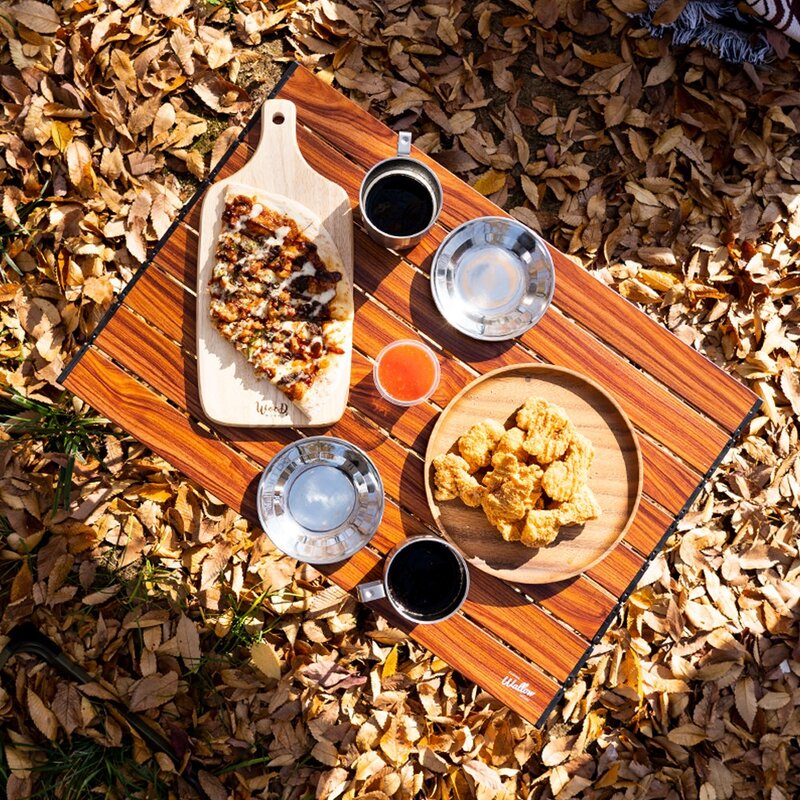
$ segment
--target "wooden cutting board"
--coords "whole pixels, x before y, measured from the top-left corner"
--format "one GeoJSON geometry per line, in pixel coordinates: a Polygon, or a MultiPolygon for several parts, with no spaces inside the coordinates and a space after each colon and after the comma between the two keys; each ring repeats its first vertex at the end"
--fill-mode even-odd
{"type": "Polygon", "coordinates": [[[274,427],[278,426],[309,427],[331,424],[341,417],[346,407],[349,384],[349,351],[347,355],[348,374],[342,378],[330,400],[311,417],[296,408],[283,393],[267,380],[257,378],[251,365],[212,325],[209,313],[208,281],[214,265],[214,253],[219,232],[225,195],[230,186],[245,193],[265,192],[286,197],[303,205],[319,218],[336,245],[352,287],[353,273],[353,233],[352,214],[347,194],[343,188],[321,176],[308,165],[301,154],[296,139],[296,111],[294,103],[284,100],[267,100],[261,108],[261,138],[252,158],[237,173],[214,184],[207,191],[202,205],[198,252],[197,307],[197,347],[199,396],[207,417],[215,422],[235,426],[274,427]]]}
{"type": "Polygon", "coordinates": [[[614,399],[597,384],[574,371],[556,366],[530,363],[504,367],[485,374],[468,385],[454,398],[442,413],[430,436],[425,463],[427,496],[434,518],[445,537],[455,544],[475,567],[503,579],[532,584],[560,581],[585,571],[601,560],[623,537],[637,510],[642,490],[643,472],[638,440],[630,421],[614,399]],[[435,500],[432,461],[435,456],[452,450],[457,453],[457,439],[476,423],[490,417],[510,428],[515,424],[515,413],[525,400],[535,395],[560,406],[566,411],[578,431],[588,437],[594,446],[595,455],[587,483],[603,508],[601,516],[581,526],[563,527],[555,541],[546,547],[532,549],[518,542],[505,542],[487,519],[481,508],[469,508],[458,500],[440,502],[435,500]]]}

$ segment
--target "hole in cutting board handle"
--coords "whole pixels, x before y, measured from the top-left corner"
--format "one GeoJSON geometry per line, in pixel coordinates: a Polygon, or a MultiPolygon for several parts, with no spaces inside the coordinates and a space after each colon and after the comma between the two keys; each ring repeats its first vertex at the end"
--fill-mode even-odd
{"type": "Polygon", "coordinates": [[[272,117],[272,122],[277,125],[282,125],[285,120],[285,115],[281,112],[275,112],[272,117]]]}

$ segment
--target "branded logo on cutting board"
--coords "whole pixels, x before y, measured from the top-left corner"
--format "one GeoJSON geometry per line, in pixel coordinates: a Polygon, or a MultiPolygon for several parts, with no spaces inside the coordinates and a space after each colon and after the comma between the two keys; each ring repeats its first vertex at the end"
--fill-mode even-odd
{"type": "Polygon", "coordinates": [[[283,416],[288,413],[288,403],[285,402],[277,403],[267,400],[257,401],[256,408],[258,412],[263,415],[272,416],[276,415],[283,416]]]}

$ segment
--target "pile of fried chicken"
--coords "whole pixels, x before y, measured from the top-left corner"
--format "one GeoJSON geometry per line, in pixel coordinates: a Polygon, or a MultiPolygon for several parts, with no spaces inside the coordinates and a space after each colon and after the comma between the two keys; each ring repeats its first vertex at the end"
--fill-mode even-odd
{"type": "Polygon", "coordinates": [[[554,541],[561,527],[582,524],[599,516],[602,509],[587,483],[594,452],[591,442],[576,430],[563,408],[538,397],[530,397],[516,412],[516,426],[507,429],[496,420],[486,419],[473,426],[456,441],[459,454],[452,452],[439,455],[433,460],[436,501],[460,500],[469,507],[481,507],[489,521],[506,541],[518,541],[531,548],[543,547],[554,541]]]}

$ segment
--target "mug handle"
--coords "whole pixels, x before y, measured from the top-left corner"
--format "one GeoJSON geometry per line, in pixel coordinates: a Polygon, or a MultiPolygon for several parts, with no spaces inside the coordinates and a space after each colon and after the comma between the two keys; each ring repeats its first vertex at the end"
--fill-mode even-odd
{"type": "Polygon", "coordinates": [[[369,602],[385,598],[386,594],[382,581],[378,580],[361,584],[356,587],[360,602],[369,602]]]}
{"type": "Polygon", "coordinates": [[[410,131],[402,131],[398,133],[397,156],[410,156],[411,150],[412,135],[410,131]]]}

